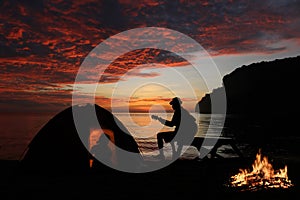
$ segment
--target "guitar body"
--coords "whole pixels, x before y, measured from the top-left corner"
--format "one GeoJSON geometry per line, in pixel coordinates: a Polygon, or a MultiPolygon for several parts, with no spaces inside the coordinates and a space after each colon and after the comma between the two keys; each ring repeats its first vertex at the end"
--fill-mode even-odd
{"type": "Polygon", "coordinates": [[[158,120],[159,117],[156,115],[151,115],[151,118],[157,120],[158,120]]]}

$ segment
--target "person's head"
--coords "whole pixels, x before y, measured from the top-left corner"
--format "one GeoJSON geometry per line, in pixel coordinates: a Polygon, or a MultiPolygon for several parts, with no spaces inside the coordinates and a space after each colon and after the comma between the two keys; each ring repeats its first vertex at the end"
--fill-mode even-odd
{"type": "Polygon", "coordinates": [[[174,110],[179,109],[180,109],[182,102],[180,98],[178,97],[174,97],[169,103],[172,107],[174,110]]]}

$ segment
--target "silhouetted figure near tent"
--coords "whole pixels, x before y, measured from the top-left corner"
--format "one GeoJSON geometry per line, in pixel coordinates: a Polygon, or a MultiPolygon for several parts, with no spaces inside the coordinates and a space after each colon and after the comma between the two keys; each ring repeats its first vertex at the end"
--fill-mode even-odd
{"type": "MultiPolygon", "coordinates": [[[[197,127],[196,120],[188,111],[181,106],[182,102],[180,98],[176,97],[174,97],[169,103],[174,111],[173,117],[172,117],[171,121],[163,119],[160,117],[153,115],[152,114],[152,118],[157,120],[161,122],[163,124],[170,127],[175,127],[174,131],[162,132],[158,133],[157,136],[157,142],[159,150],[159,154],[155,157],[162,159],[166,159],[165,158],[163,150],[163,146],[164,142],[167,143],[171,143],[173,153],[177,153],[178,155],[176,156],[181,156],[179,155],[182,149],[183,144],[186,144],[191,143],[197,131],[197,127]],[[175,140],[176,139],[178,146],[177,152],[175,149],[175,144],[171,141],[175,140]]],[[[174,159],[176,155],[172,155],[174,159]]]]}
{"type": "Polygon", "coordinates": [[[101,134],[96,144],[92,147],[90,151],[93,156],[94,156],[92,168],[97,168],[99,162],[96,161],[104,162],[107,165],[111,165],[112,161],[112,151],[109,146],[110,141],[110,137],[106,134],[101,134]]]}

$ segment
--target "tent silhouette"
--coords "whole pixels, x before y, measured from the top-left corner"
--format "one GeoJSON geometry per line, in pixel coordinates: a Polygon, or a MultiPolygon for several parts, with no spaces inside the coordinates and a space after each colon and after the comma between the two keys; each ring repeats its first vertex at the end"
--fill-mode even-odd
{"type": "MultiPolygon", "coordinates": [[[[40,130],[29,144],[21,160],[21,166],[26,170],[37,171],[47,171],[56,173],[60,172],[64,173],[75,172],[82,172],[90,170],[90,159],[93,157],[87,148],[86,148],[89,142],[91,128],[92,128],[100,124],[101,128],[108,130],[113,133],[114,145],[118,147],[116,152],[117,164],[122,167],[126,167],[128,163],[138,168],[142,158],[136,142],[129,132],[117,118],[109,111],[95,104],[95,105],[88,104],[84,106],[74,106],[66,109],[59,113],[54,117],[44,126],[40,130]],[[74,122],[73,111],[82,116],[80,130],[76,127],[74,122]],[[123,150],[133,153],[125,157],[119,153],[123,150]],[[97,120],[93,120],[89,116],[91,112],[95,112],[97,120]]],[[[108,167],[103,164],[103,168],[108,167]]]]}

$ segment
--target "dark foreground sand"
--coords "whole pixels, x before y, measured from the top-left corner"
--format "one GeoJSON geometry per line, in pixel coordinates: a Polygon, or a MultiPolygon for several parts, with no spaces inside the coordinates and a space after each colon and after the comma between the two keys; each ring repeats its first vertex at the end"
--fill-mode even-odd
{"type": "Polygon", "coordinates": [[[284,163],[288,165],[288,170],[289,178],[295,186],[289,189],[279,189],[265,190],[258,192],[242,192],[225,186],[230,176],[237,173],[239,168],[250,168],[254,158],[236,158],[214,159],[201,161],[191,160],[178,160],[163,169],[152,172],[135,174],[121,172],[108,168],[104,170],[93,172],[77,174],[53,174],[47,171],[41,171],[41,173],[28,173],[22,172],[19,168],[18,161],[1,161],[1,172],[0,199],[7,199],[33,198],[42,199],[89,199],[93,198],[102,199],[158,199],[167,198],[202,199],[206,198],[219,199],[294,199],[299,197],[300,191],[300,164],[298,155],[290,155],[290,157],[285,157],[284,163]]]}

